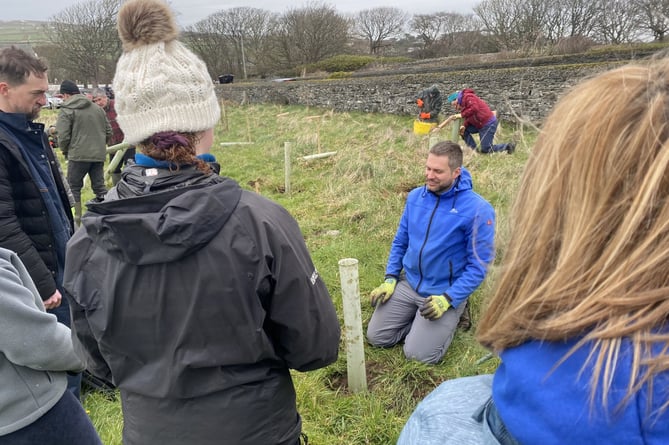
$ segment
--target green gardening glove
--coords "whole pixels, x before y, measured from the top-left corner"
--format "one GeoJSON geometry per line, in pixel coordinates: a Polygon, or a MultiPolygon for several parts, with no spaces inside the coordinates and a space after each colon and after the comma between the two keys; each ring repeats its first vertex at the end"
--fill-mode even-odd
{"type": "Polygon", "coordinates": [[[451,306],[448,296],[445,294],[440,295],[432,295],[426,298],[424,303],[420,310],[420,315],[429,320],[435,320],[441,317],[451,306]]]}
{"type": "Polygon", "coordinates": [[[375,307],[379,302],[382,304],[386,302],[392,295],[395,289],[398,280],[389,276],[382,284],[373,290],[370,294],[370,302],[372,307],[375,307]]]}

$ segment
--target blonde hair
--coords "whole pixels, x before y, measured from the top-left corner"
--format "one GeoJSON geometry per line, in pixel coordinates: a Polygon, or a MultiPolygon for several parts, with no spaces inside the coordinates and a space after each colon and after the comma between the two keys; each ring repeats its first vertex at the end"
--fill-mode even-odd
{"type": "Polygon", "coordinates": [[[516,228],[511,235],[495,291],[480,322],[477,337],[483,345],[499,351],[533,340],[558,341],[568,339],[580,340],[574,349],[592,341],[590,361],[593,365],[590,402],[594,402],[597,385],[601,384],[602,402],[607,406],[607,396],[623,338],[632,341],[633,361],[626,401],[645,384],[652,385],[653,376],[669,369],[668,332],[664,327],[669,310],[669,60],[665,58],[638,65],[630,65],[601,74],[579,85],[560,100],[547,120],[525,169],[518,195],[512,210],[511,226],[516,228]],[[653,344],[662,345],[660,354],[650,355],[653,344]]]}

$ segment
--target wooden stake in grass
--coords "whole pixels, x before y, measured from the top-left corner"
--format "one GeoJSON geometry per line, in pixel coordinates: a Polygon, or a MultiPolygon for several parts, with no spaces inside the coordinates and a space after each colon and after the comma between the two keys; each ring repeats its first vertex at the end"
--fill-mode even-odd
{"type": "Polygon", "coordinates": [[[317,149],[317,153],[321,153],[320,131],[321,127],[322,124],[325,116],[323,115],[318,115],[314,116],[310,116],[303,118],[306,120],[310,121],[318,119],[318,122],[316,132],[317,149]]]}
{"type": "Polygon", "coordinates": [[[451,141],[456,142],[456,144],[459,140],[459,134],[461,123],[461,119],[456,119],[452,121],[451,126],[451,141]]]}
{"type": "Polygon", "coordinates": [[[226,108],[223,100],[221,99],[219,102],[221,113],[220,118],[220,122],[222,125],[222,129],[227,132],[229,128],[228,123],[227,113],[226,112],[226,108]]]}
{"type": "Polygon", "coordinates": [[[341,280],[344,317],[344,326],[345,344],[347,355],[347,366],[349,387],[352,392],[356,393],[367,390],[367,385],[365,365],[361,310],[360,303],[358,271],[358,260],[353,258],[342,259],[338,262],[341,280]]]}
{"type": "Polygon", "coordinates": [[[291,168],[291,163],[290,159],[291,153],[291,142],[284,142],[284,158],[285,180],[285,194],[289,195],[291,190],[290,182],[291,168]]]}
{"type": "Polygon", "coordinates": [[[247,135],[246,140],[249,142],[251,142],[251,134],[250,123],[249,119],[248,114],[245,114],[246,124],[246,129],[247,135]]]}

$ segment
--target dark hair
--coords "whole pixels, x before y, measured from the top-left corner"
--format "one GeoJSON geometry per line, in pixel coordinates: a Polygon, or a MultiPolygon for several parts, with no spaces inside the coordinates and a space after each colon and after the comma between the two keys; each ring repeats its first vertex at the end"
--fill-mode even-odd
{"type": "Polygon", "coordinates": [[[31,73],[40,78],[44,76],[47,70],[46,64],[36,57],[14,46],[0,50],[0,80],[11,85],[19,85],[24,84],[31,73]]]}
{"type": "Polygon", "coordinates": [[[449,168],[452,170],[462,166],[463,159],[463,155],[461,147],[457,143],[450,141],[443,141],[436,144],[430,148],[429,153],[438,156],[447,156],[449,161],[449,168]]]}
{"type": "Polygon", "coordinates": [[[173,131],[157,132],[140,143],[141,152],[146,155],[156,160],[165,161],[169,162],[177,170],[183,165],[194,165],[198,169],[208,174],[211,170],[209,165],[205,162],[197,157],[195,147],[199,141],[198,134],[190,132],[182,133],[173,131]]]}

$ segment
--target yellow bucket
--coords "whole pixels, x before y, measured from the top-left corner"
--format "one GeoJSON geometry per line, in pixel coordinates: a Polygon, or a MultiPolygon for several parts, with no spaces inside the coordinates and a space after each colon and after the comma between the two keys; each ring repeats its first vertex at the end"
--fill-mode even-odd
{"type": "Polygon", "coordinates": [[[415,120],[414,123],[413,130],[415,134],[420,135],[424,135],[430,133],[431,130],[437,126],[437,124],[432,122],[424,122],[419,120],[415,120]]]}

